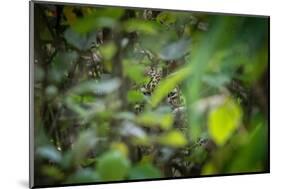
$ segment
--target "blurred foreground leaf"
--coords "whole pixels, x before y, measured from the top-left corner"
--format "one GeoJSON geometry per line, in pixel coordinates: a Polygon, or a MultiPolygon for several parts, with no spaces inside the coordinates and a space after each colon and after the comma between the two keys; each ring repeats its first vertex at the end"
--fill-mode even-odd
{"type": "Polygon", "coordinates": [[[158,137],[157,136],[157,140],[160,144],[172,147],[182,147],[186,145],[187,143],[187,141],[185,137],[182,132],[174,130],[172,131],[170,131],[158,137]]]}
{"type": "Polygon", "coordinates": [[[130,170],[129,174],[129,178],[132,179],[145,179],[152,178],[154,179],[163,177],[162,176],[162,175],[159,169],[158,169],[154,166],[153,165],[148,163],[143,163],[145,164],[140,164],[135,166],[130,170]]]}
{"type": "Polygon", "coordinates": [[[180,58],[187,54],[190,50],[190,40],[182,39],[181,40],[171,43],[164,47],[162,51],[160,52],[159,57],[164,60],[175,60],[180,58]]]}
{"type": "Polygon", "coordinates": [[[43,146],[37,149],[37,154],[43,158],[54,162],[59,163],[61,161],[62,157],[60,151],[58,151],[55,147],[51,146],[43,146]]]}
{"type": "Polygon", "coordinates": [[[54,166],[52,166],[46,165],[42,167],[42,172],[43,174],[56,180],[62,180],[64,178],[64,174],[61,170],[54,166]]]}
{"type": "Polygon", "coordinates": [[[171,128],[172,125],[174,120],[173,115],[169,113],[162,114],[154,112],[145,112],[141,114],[136,118],[137,123],[138,123],[144,126],[149,127],[157,127],[157,126],[163,129],[167,129],[171,128]]]}
{"type": "Polygon", "coordinates": [[[99,175],[93,170],[89,168],[84,168],[86,169],[82,169],[78,170],[73,174],[68,177],[65,183],[67,184],[67,183],[71,184],[76,183],[87,183],[91,182],[91,183],[95,181],[99,180],[99,175]]]}
{"type": "Polygon", "coordinates": [[[124,179],[127,175],[130,168],[130,162],[124,154],[117,150],[111,150],[102,155],[98,160],[97,165],[97,170],[100,175],[101,179],[104,181],[113,181],[120,180],[124,179]]]}
{"type": "Polygon", "coordinates": [[[225,144],[226,142],[233,133],[238,127],[240,123],[242,115],[242,111],[239,105],[235,103],[235,101],[231,99],[227,99],[223,104],[214,109],[209,113],[208,120],[208,126],[209,132],[212,138],[216,143],[216,144],[221,145],[225,144]]]}
{"type": "Polygon", "coordinates": [[[70,28],[65,31],[64,36],[67,42],[71,45],[80,50],[85,50],[83,51],[90,49],[94,41],[95,43],[96,41],[96,32],[87,33],[83,34],[78,33],[70,28]]]}
{"type": "Polygon", "coordinates": [[[151,103],[152,107],[156,107],[162,100],[163,98],[167,96],[170,91],[171,91],[179,84],[185,79],[186,79],[190,72],[189,66],[185,68],[183,68],[176,72],[170,75],[159,83],[159,84],[155,89],[154,93],[152,95],[151,99],[151,103]]]}

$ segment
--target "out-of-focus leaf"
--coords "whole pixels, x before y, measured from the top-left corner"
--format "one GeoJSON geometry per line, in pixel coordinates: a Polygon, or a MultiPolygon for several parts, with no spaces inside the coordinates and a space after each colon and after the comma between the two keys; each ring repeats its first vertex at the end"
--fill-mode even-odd
{"type": "Polygon", "coordinates": [[[79,33],[80,34],[84,34],[93,32],[100,28],[106,27],[108,28],[112,28],[116,26],[118,22],[118,19],[123,15],[124,11],[124,10],[116,8],[106,8],[102,10],[100,9],[95,11],[91,11],[91,13],[86,15],[85,17],[75,20],[75,21],[72,25],[72,29],[79,33]]]}
{"type": "Polygon", "coordinates": [[[146,132],[141,128],[137,126],[137,125],[130,121],[124,121],[121,128],[120,129],[120,134],[123,136],[130,137],[134,137],[136,138],[145,140],[147,137],[146,132]]]}
{"type": "Polygon", "coordinates": [[[218,88],[223,86],[224,85],[228,84],[230,81],[230,77],[224,74],[218,74],[216,75],[204,75],[202,79],[203,81],[213,87],[217,87],[218,88]]]}
{"type": "Polygon", "coordinates": [[[211,175],[218,174],[218,172],[215,165],[211,162],[206,163],[204,166],[203,166],[201,174],[204,175],[211,175]]]}
{"type": "Polygon", "coordinates": [[[251,171],[256,172],[260,172],[265,170],[268,169],[265,162],[269,160],[266,159],[266,154],[268,153],[267,144],[267,138],[268,130],[266,129],[267,125],[265,124],[258,124],[254,129],[247,138],[248,140],[246,144],[240,147],[231,162],[230,162],[226,165],[229,172],[235,173],[239,172],[247,172],[251,171]]]}
{"type": "Polygon", "coordinates": [[[101,17],[105,17],[112,18],[116,20],[120,18],[121,18],[124,13],[125,12],[123,8],[119,8],[113,7],[115,8],[106,8],[98,10],[97,10],[95,14],[97,15],[95,16],[101,17]]]}
{"type": "Polygon", "coordinates": [[[45,40],[52,40],[53,38],[50,32],[47,27],[45,27],[41,30],[43,31],[40,31],[40,39],[45,40]]]}
{"type": "Polygon", "coordinates": [[[92,130],[86,130],[82,132],[81,132],[77,140],[73,146],[72,152],[73,152],[74,163],[77,164],[81,163],[81,162],[86,155],[97,143],[97,138],[95,132],[92,130]]]}
{"type": "Polygon", "coordinates": [[[68,177],[65,183],[67,184],[70,183],[68,184],[79,183],[87,183],[97,181],[99,180],[99,175],[93,170],[89,168],[84,168],[86,169],[80,169],[73,174],[68,177]]]}
{"type": "Polygon", "coordinates": [[[188,158],[185,158],[188,160],[195,163],[201,164],[205,161],[208,156],[208,154],[206,150],[201,146],[195,148],[194,149],[188,158]]]}
{"type": "Polygon", "coordinates": [[[155,89],[154,93],[152,95],[151,100],[151,104],[154,108],[155,107],[161,102],[163,98],[167,96],[170,91],[171,91],[179,84],[189,75],[190,71],[189,67],[186,67],[170,75],[165,79],[161,81],[160,82],[155,89]]]}
{"type": "Polygon", "coordinates": [[[67,52],[61,52],[57,53],[52,62],[50,66],[50,69],[48,75],[48,79],[51,81],[55,82],[59,82],[64,78],[66,77],[73,64],[77,61],[78,57],[78,53],[75,51],[71,51],[67,52]]]}
{"type": "Polygon", "coordinates": [[[208,120],[208,126],[209,132],[212,138],[218,145],[223,145],[230,138],[233,133],[239,126],[241,119],[242,115],[242,111],[239,105],[235,103],[235,101],[231,99],[226,99],[224,103],[221,105],[215,108],[209,113],[208,120]]]}
{"type": "Polygon", "coordinates": [[[136,122],[144,126],[149,127],[157,127],[157,126],[163,129],[167,129],[171,128],[172,124],[173,124],[174,118],[172,114],[168,113],[163,114],[154,112],[145,112],[136,117],[136,122]]]}
{"type": "Polygon", "coordinates": [[[107,43],[99,47],[102,57],[106,60],[111,60],[117,51],[117,48],[114,43],[107,43]]]}
{"type": "Polygon", "coordinates": [[[129,92],[128,90],[127,97],[128,102],[133,103],[137,102],[141,102],[144,98],[143,92],[142,94],[141,92],[134,90],[130,90],[129,92]]]}
{"type": "Polygon", "coordinates": [[[98,17],[98,19],[95,15],[91,15],[78,20],[77,21],[73,26],[74,27],[72,27],[74,31],[80,34],[84,34],[97,31],[98,28],[106,27],[111,28],[115,27],[117,23],[116,20],[108,17],[98,17]]]}
{"type": "Polygon", "coordinates": [[[169,30],[161,29],[160,32],[157,33],[157,44],[156,42],[154,43],[151,41],[155,41],[155,35],[152,35],[140,33],[139,36],[140,43],[141,47],[146,49],[150,51],[155,55],[159,55],[159,54],[168,44],[178,40],[178,36],[175,30],[169,30]]]}
{"type": "Polygon", "coordinates": [[[258,51],[257,55],[251,58],[250,57],[246,63],[245,61],[244,68],[245,73],[243,79],[247,82],[249,83],[257,81],[268,68],[268,51],[264,48],[260,51],[258,51]]]}
{"type": "Polygon", "coordinates": [[[172,130],[158,137],[157,138],[157,142],[163,145],[173,147],[182,147],[186,145],[187,143],[187,141],[185,137],[182,132],[174,130],[172,130]]]}
{"type": "Polygon", "coordinates": [[[89,92],[98,95],[103,95],[111,93],[119,88],[121,83],[119,79],[115,78],[116,79],[109,79],[98,82],[98,83],[94,80],[89,80],[82,83],[81,83],[72,89],[71,92],[75,93],[76,94],[81,94],[89,92]]]}
{"type": "Polygon", "coordinates": [[[89,158],[85,159],[84,161],[82,161],[81,165],[84,167],[88,167],[94,165],[95,161],[96,163],[96,158],[89,158]]]}
{"type": "Polygon", "coordinates": [[[165,46],[159,54],[159,57],[164,60],[173,60],[178,59],[182,57],[187,54],[190,50],[190,44],[191,40],[188,40],[182,39],[180,40],[172,43],[165,46]]]}
{"type": "Polygon", "coordinates": [[[127,21],[123,24],[125,31],[130,32],[132,32],[137,31],[142,33],[154,35],[157,34],[160,27],[156,22],[145,20],[135,19],[131,19],[127,21]]]}
{"type": "Polygon", "coordinates": [[[129,179],[145,179],[152,178],[154,179],[163,177],[160,171],[160,170],[151,164],[147,163],[143,164],[140,164],[135,166],[130,170],[129,175],[129,179]]]}
{"type": "Polygon", "coordinates": [[[57,95],[58,91],[57,87],[53,85],[51,85],[47,86],[47,88],[45,90],[45,92],[48,97],[52,97],[56,95],[57,95]]]}
{"type": "Polygon", "coordinates": [[[43,146],[37,149],[37,154],[41,157],[48,160],[58,163],[62,160],[62,158],[61,154],[57,149],[52,146],[43,146]]]}
{"type": "Polygon", "coordinates": [[[128,120],[133,121],[135,118],[135,114],[134,114],[131,112],[117,112],[114,116],[115,118],[120,119],[128,120]]]}
{"type": "Polygon", "coordinates": [[[119,142],[115,142],[111,144],[111,148],[112,150],[116,150],[120,152],[127,157],[128,157],[129,153],[128,147],[127,147],[125,143],[119,142]]]}
{"type": "Polygon", "coordinates": [[[80,34],[73,30],[73,29],[70,28],[66,30],[64,34],[64,37],[69,44],[75,47],[80,50],[85,50],[83,51],[90,49],[93,43],[96,42],[96,33],[95,31],[90,33],[80,34]]]}
{"type": "Polygon", "coordinates": [[[43,174],[56,180],[62,180],[64,177],[64,173],[58,168],[54,166],[48,165],[46,165],[42,167],[42,172],[43,174]]]}
{"type": "Polygon", "coordinates": [[[42,68],[42,67],[35,64],[34,76],[35,82],[41,82],[45,76],[45,72],[42,68]]]}
{"type": "Polygon", "coordinates": [[[145,69],[143,65],[137,64],[133,61],[129,60],[124,60],[123,63],[124,69],[123,69],[125,76],[129,77],[130,79],[138,84],[144,82],[145,78],[144,73],[144,69],[145,69]]]}
{"type": "Polygon", "coordinates": [[[119,151],[117,150],[111,150],[102,155],[98,160],[96,168],[100,176],[103,181],[112,181],[121,180],[125,178],[128,174],[128,172],[130,168],[130,162],[126,157],[126,156],[119,151]]]}

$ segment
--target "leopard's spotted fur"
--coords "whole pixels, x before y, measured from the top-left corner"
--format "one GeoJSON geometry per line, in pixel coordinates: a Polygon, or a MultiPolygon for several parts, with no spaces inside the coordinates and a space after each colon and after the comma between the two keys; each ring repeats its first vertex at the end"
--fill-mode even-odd
{"type": "MultiPolygon", "coordinates": [[[[163,76],[162,71],[155,68],[151,68],[147,73],[146,75],[150,78],[149,82],[143,85],[140,90],[144,95],[149,96],[153,93],[155,89],[161,80],[163,76]]],[[[173,110],[180,107],[184,105],[184,100],[181,94],[179,87],[177,87],[168,93],[166,100],[173,110]]],[[[136,111],[140,112],[141,111],[140,108],[143,108],[144,104],[139,104],[135,106],[139,109],[136,111]]]]}

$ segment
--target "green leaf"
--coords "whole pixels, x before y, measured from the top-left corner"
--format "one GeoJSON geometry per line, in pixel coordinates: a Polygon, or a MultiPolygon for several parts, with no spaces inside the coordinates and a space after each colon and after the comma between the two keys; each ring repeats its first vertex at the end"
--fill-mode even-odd
{"type": "Polygon", "coordinates": [[[156,87],[154,92],[152,95],[151,99],[151,103],[152,107],[156,107],[162,100],[162,99],[166,97],[170,91],[171,91],[179,84],[189,75],[190,71],[189,67],[185,67],[187,68],[182,68],[182,69],[170,75],[165,79],[161,81],[160,82],[158,86],[156,87]]]}
{"type": "Polygon", "coordinates": [[[174,130],[172,131],[170,131],[158,137],[157,138],[157,142],[163,145],[173,147],[182,147],[186,145],[187,143],[187,141],[185,137],[182,132],[174,130]]]}
{"type": "Polygon", "coordinates": [[[107,181],[113,181],[120,180],[124,179],[127,175],[129,171],[130,167],[130,162],[124,154],[117,150],[111,150],[102,155],[98,160],[97,165],[97,170],[102,180],[107,181]]]}
{"type": "Polygon", "coordinates": [[[44,146],[37,149],[37,154],[43,158],[44,158],[51,161],[58,163],[60,162],[62,158],[61,154],[57,149],[52,146],[44,146]]]}
{"type": "Polygon", "coordinates": [[[140,179],[157,178],[161,178],[162,176],[160,170],[151,164],[150,163],[146,163],[144,164],[140,164],[135,166],[130,170],[129,177],[131,179],[140,179]]]}
{"type": "Polygon", "coordinates": [[[123,24],[125,31],[130,32],[132,32],[137,31],[145,34],[149,34],[153,35],[157,34],[160,26],[159,27],[158,23],[146,20],[135,19],[131,19],[127,21],[123,24]]]}
{"type": "Polygon", "coordinates": [[[73,159],[75,163],[76,164],[80,164],[86,156],[89,151],[95,146],[97,142],[97,138],[95,132],[92,130],[88,129],[80,133],[78,139],[73,146],[72,153],[73,151],[73,159]]]}
{"type": "Polygon", "coordinates": [[[119,79],[115,78],[116,79],[111,79],[103,80],[97,83],[95,80],[89,80],[79,84],[70,91],[74,93],[75,94],[81,94],[89,92],[98,95],[102,95],[111,93],[119,88],[121,83],[119,79]]]}
{"type": "Polygon", "coordinates": [[[221,145],[225,144],[227,140],[231,137],[233,133],[239,126],[241,119],[242,115],[242,111],[239,105],[235,103],[236,102],[232,99],[226,99],[226,101],[221,105],[214,109],[209,113],[208,120],[208,125],[209,133],[216,144],[221,145]]]}
{"type": "Polygon", "coordinates": [[[247,172],[251,171],[256,172],[260,172],[266,170],[267,165],[266,167],[268,148],[268,132],[266,123],[260,123],[262,124],[255,125],[255,127],[250,133],[248,137],[247,136],[248,141],[238,149],[230,163],[227,164],[228,170],[228,171],[233,173],[240,172],[247,172]]]}
{"type": "Polygon", "coordinates": [[[42,173],[47,176],[50,177],[51,177],[56,180],[62,180],[64,177],[64,175],[62,171],[58,168],[54,166],[44,165],[42,168],[42,173]]]}
{"type": "Polygon", "coordinates": [[[182,57],[187,54],[190,50],[190,44],[191,40],[188,40],[182,39],[173,43],[171,43],[165,46],[162,50],[159,55],[160,58],[164,60],[173,60],[178,59],[182,57]]]}
{"type": "Polygon", "coordinates": [[[74,63],[75,62],[78,60],[78,53],[75,51],[69,51],[67,52],[58,52],[51,63],[50,68],[48,75],[48,79],[50,79],[50,81],[56,82],[60,82],[66,75],[69,71],[74,63]]]}
{"type": "Polygon", "coordinates": [[[144,98],[143,92],[142,94],[141,92],[134,90],[130,90],[129,92],[128,90],[127,96],[128,102],[133,103],[137,102],[141,102],[144,98]]]}
{"type": "Polygon", "coordinates": [[[229,76],[225,74],[217,74],[215,75],[204,75],[202,78],[203,81],[209,85],[213,87],[214,87],[218,88],[223,86],[224,85],[228,84],[230,81],[230,76],[229,76]]]}
{"type": "Polygon", "coordinates": [[[158,126],[163,129],[167,129],[171,128],[172,124],[173,124],[174,118],[172,114],[168,113],[160,114],[162,113],[150,112],[145,112],[141,114],[136,118],[137,123],[138,123],[144,126],[149,127],[156,127],[158,126]]]}
{"type": "Polygon", "coordinates": [[[118,20],[123,14],[124,12],[124,10],[117,8],[108,8],[104,9],[100,9],[90,14],[89,15],[79,19],[76,19],[74,23],[71,25],[73,30],[80,34],[83,34],[90,33],[97,30],[97,29],[105,27],[110,28],[117,26],[118,20]]]}
{"type": "Polygon", "coordinates": [[[111,43],[107,43],[101,46],[100,47],[100,51],[102,55],[102,57],[106,60],[111,60],[117,51],[117,49],[116,45],[112,42],[111,43]]]}
{"type": "Polygon", "coordinates": [[[144,75],[144,69],[145,69],[143,65],[138,64],[131,60],[125,60],[121,63],[123,63],[123,69],[125,76],[129,77],[130,79],[138,84],[143,83],[146,77],[144,75]]]}
{"type": "Polygon", "coordinates": [[[99,180],[99,176],[96,172],[89,168],[84,168],[86,169],[80,169],[78,170],[74,173],[68,177],[65,183],[73,184],[74,183],[82,183],[93,182],[99,180]]]}
{"type": "Polygon", "coordinates": [[[111,18],[116,20],[120,18],[121,18],[125,11],[123,8],[118,8],[114,7],[116,8],[106,8],[98,10],[97,9],[96,16],[102,17],[106,17],[111,18]]]}
{"type": "Polygon", "coordinates": [[[87,50],[91,48],[93,42],[96,42],[96,32],[94,31],[95,32],[81,34],[77,32],[70,28],[66,30],[64,34],[64,37],[69,44],[75,47],[80,50],[87,50]]]}

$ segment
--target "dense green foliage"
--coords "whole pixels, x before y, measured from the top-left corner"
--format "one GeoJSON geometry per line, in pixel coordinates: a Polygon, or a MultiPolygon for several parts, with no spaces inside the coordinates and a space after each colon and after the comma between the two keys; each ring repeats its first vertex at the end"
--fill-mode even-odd
{"type": "Polygon", "coordinates": [[[245,172],[261,172],[268,171],[268,62],[268,18],[167,11],[154,11],[146,9],[98,8],[83,6],[61,6],[36,4],[34,9],[35,17],[34,101],[35,131],[35,185],[42,185],[149,179],[238,173],[245,172]]]}

